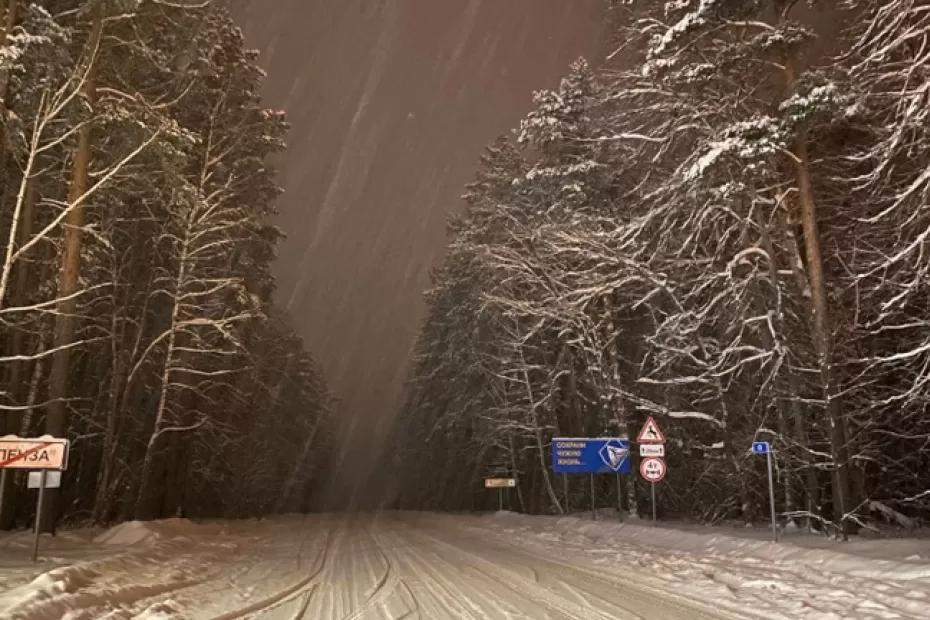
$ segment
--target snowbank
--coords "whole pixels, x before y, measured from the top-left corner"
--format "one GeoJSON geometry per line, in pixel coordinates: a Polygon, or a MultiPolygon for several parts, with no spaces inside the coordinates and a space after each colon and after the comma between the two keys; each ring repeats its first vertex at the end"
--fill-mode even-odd
{"type": "Polygon", "coordinates": [[[134,521],[126,522],[115,526],[94,538],[93,543],[118,546],[132,546],[159,541],[174,539],[191,539],[214,535],[222,533],[223,529],[220,525],[212,524],[198,524],[187,519],[176,518],[148,522],[134,521]]]}
{"type": "Polygon", "coordinates": [[[503,512],[489,515],[418,513],[388,513],[372,516],[317,515],[310,517],[202,524],[179,519],[147,523],[126,523],[105,531],[43,539],[42,563],[28,562],[29,546],[0,540],[0,619],[7,620],[145,620],[241,618],[268,612],[270,617],[296,617],[312,607],[311,618],[345,617],[327,605],[360,605],[366,595],[383,602],[398,592],[397,617],[408,610],[410,592],[400,587],[406,570],[417,580],[446,571],[443,582],[455,582],[460,598],[481,597],[500,580],[529,579],[534,588],[553,588],[550,602],[573,606],[589,575],[611,595],[586,601],[596,606],[617,595],[616,588],[658,593],[661,601],[704,601],[727,617],[803,620],[923,620],[930,617],[930,540],[858,540],[843,544],[799,532],[789,533],[787,542],[772,544],[765,529],[698,526],[686,523],[616,522],[616,513],[602,512],[594,523],[587,514],[565,517],[536,517],[503,512]],[[576,581],[569,583],[559,571],[564,568],[576,581]],[[475,569],[461,573],[462,563],[475,569]]]}
{"type": "Polygon", "coordinates": [[[143,522],[133,521],[120,524],[104,532],[93,539],[93,543],[108,545],[129,546],[136,545],[147,542],[152,542],[158,538],[158,534],[153,529],[149,523],[143,522]]]}
{"type": "Polygon", "coordinates": [[[817,535],[783,533],[778,544],[758,538],[771,536],[769,531],[753,529],[741,530],[687,524],[669,525],[660,522],[657,526],[633,517],[621,523],[601,517],[596,521],[577,516],[559,517],[530,517],[514,513],[499,512],[483,518],[497,522],[500,528],[535,533],[551,540],[572,541],[602,547],[624,546],[632,544],[695,554],[737,558],[746,558],[775,563],[802,563],[825,570],[869,578],[904,580],[930,579],[930,540],[914,539],[874,540],[854,539],[847,543],[839,543],[817,535]]]}
{"type": "Polygon", "coordinates": [[[105,611],[109,620],[135,619],[160,620],[179,617],[170,601],[160,601],[136,614],[126,612],[139,602],[196,583],[205,572],[203,566],[185,561],[184,550],[197,547],[202,553],[229,546],[223,536],[226,526],[219,524],[197,524],[184,518],[149,522],[125,522],[102,532],[91,530],[65,533],[57,537],[43,537],[40,547],[40,563],[34,564],[27,559],[31,545],[20,545],[22,536],[8,538],[3,545],[16,552],[0,560],[0,617],[4,620],[97,620],[105,611]]]}
{"type": "Polygon", "coordinates": [[[778,545],[767,539],[770,533],[760,528],[707,527],[684,523],[658,523],[633,519],[618,523],[616,513],[592,521],[590,516],[536,517],[504,512],[473,518],[467,527],[485,536],[492,535],[505,543],[547,556],[556,548],[562,558],[584,558],[592,569],[606,571],[621,568],[633,579],[652,581],[655,588],[679,592],[740,616],[751,609],[754,617],[817,620],[884,620],[890,618],[930,618],[930,540],[922,539],[869,540],[859,539],[839,544],[823,537],[799,532],[788,533],[778,545]]]}

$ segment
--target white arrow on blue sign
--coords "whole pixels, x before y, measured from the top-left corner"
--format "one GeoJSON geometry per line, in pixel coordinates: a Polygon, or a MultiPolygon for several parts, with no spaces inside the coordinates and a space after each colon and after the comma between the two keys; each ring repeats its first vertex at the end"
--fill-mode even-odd
{"type": "Polygon", "coordinates": [[[770,452],[770,446],[769,442],[761,441],[763,442],[752,442],[752,452],[756,454],[766,454],[770,452]]]}

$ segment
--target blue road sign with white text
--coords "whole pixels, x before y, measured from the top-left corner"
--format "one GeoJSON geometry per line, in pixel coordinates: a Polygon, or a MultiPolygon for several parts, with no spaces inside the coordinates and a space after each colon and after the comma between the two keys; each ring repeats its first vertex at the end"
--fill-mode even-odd
{"type": "Polygon", "coordinates": [[[770,452],[770,446],[769,442],[752,442],[752,452],[756,454],[766,454],[770,452]]]}
{"type": "Polygon", "coordinates": [[[628,439],[612,438],[552,438],[552,468],[555,473],[578,474],[608,474],[612,473],[631,474],[630,443],[628,439]]]}

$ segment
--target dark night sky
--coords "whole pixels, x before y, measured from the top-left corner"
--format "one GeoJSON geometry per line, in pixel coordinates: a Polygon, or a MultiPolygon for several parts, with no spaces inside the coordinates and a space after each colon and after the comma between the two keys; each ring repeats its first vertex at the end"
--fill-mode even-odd
{"type": "Polygon", "coordinates": [[[281,167],[285,194],[280,203],[280,226],[288,236],[278,259],[279,303],[286,306],[309,348],[320,359],[329,383],[343,403],[339,411],[346,440],[341,456],[352,463],[350,478],[339,482],[340,490],[365,478],[399,403],[409,357],[423,314],[422,291],[429,286],[429,271],[442,258],[447,215],[459,207],[463,185],[471,180],[482,147],[516,124],[531,104],[532,90],[556,85],[572,59],[596,53],[602,28],[602,0],[238,0],[232,3],[249,45],[261,49],[261,64],[267,71],[266,99],[268,106],[285,109],[292,125],[288,154],[281,167]]]}

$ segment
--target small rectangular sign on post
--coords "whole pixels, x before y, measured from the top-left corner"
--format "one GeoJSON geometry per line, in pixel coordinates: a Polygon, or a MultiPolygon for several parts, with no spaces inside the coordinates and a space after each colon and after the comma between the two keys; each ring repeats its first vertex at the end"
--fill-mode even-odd
{"type": "Polygon", "coordinates": [[[660,458],[665,456],[665,444],[645,444],[640,446],[640,456],[644,458],[651,457],[658,457],[660,458]]]}
{"type": "Polygon", "coordinates": [[[618,438],[552,438],[552,468],[555,473],[576,474],[631,474],[630,440],[618,438]]]}
{"type": "MultiPolygon", "coordinates": [[[[46,472],[46,477],[45,488],[60,488],[61,484],[61,471],[52,471],[46,472]]],[[[33,471],[28,473],[27,482],[27,488],[32,489],[39,489],[41,485],[42,471],[33,471]]]]}
{"type": "Polygon", "coordinates": [[[503,512],[504,506],[504,489],[516,488],[516,479],[512,478],[485,478],[485,489],[498,489],[498,509],[503,512]]]}
{"type": "Polygon", "coordinates": [[[493,489],[496,488],[512,488],[516,487],[516,480],[512,478],[500,478],[498,479],[485,479],[485,488],[493,489]]]}

